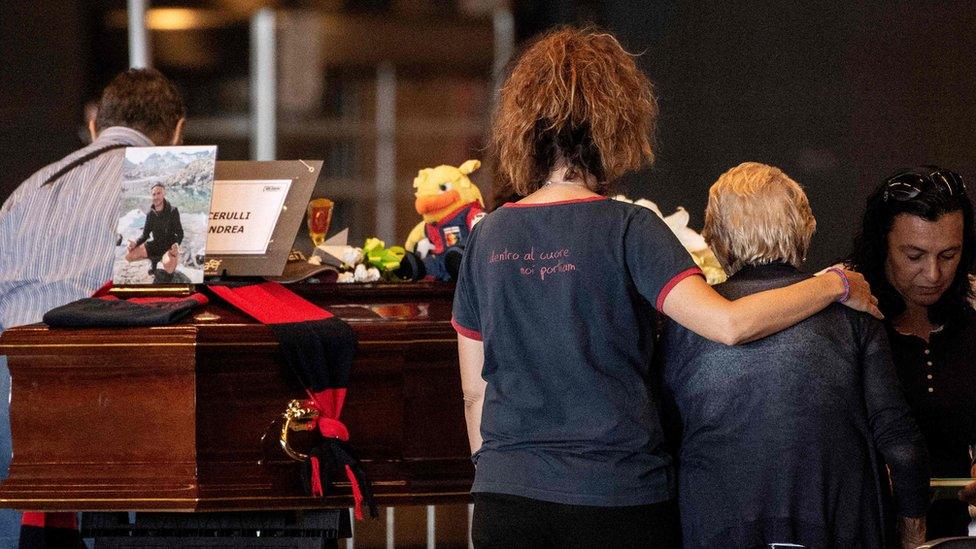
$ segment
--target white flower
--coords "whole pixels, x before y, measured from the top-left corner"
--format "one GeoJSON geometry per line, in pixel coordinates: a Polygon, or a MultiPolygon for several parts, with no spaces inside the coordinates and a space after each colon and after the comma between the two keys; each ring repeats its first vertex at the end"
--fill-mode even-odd
{"type": "Polygon", "coordinates": [[[350,266],[355,266],[362,262],[363,258],[363,252],[361,248],[349,247],[343,251],[339,259],[346,265],[350,266]]]}
{"type": "Polygon", "coordinates": [[[353,273],[349,272],[343,272],[338,275],[337,282],[340,283],[350,283],[355,282],[353,273]]]}
{"type": "Polygon", "coordinates": [[[354,278],[356,282],[365,282],[367,275],[367,267],[363,264],[359,264],[355,266],[354,274],[354,278]]]}
{"type": "Polygon", "coordinates": [[[319,256],[312,256],[312,257],[308,259],[308,263],[313,265],[317,265],[318,266],[322,264],[322,258],[319,256]]]}
{"type": "Polygon", "coordinates": [[[375,282],[380,280],[380,272],[378,268],[372,267],[367,270],[365,280],[367,282],[375,282]]]}

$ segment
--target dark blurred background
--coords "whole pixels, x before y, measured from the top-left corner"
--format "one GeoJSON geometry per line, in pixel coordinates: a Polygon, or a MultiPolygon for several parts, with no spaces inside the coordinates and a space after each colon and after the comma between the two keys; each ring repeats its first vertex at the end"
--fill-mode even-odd
{"type": "MultiPolygon", "coordinates": [[[[976,4],[966,1],[890,2],[829,1],[736,2],[417,0],[329,0],[311,1],[211,0],[195,2],[152,2],[149,23],[154,65],[175,79],[186,96],[190,113],[186,143],[218,143],[220,159],[249,159],[249,19],[257,8],[272,7],[278,16],[278,158],[324,158],[327,166],[315,194],[337,199],[336,224],[350,226],[354,241],[377,232],[376,216],[393,216],[393,238],[402,242],[419,217],[412,209],[412,179],[419,168],[485,157],[484,144],[499,56],[548,28],[561,24],[595,24],[615,32],[654,81],[661,105],[656,166],[623,182],[627,195],[655,199],[666,214],[681,204],[691,211],[693,227],[700,228],[707,187],[725,170],[747,159],[778,165],[806,188],[819,223],[809,267],[818,267],[846,253],[867,193],[886,173],[921,162],[956,168],[970,182],[976,174],[976,59],[976,4]],[[376,178],[378,66],[396,75],[395,196],[393,209],[378,206],[376,178]],[[499,22],[514,21],[514,33],[499,35],[499,22]]],[[[0,201],[33,171],[82,145],[84,137],[84,108],[113,74],[128,67],[125,4],[123,0],[11,0],[0,3],[0,201]]],[[[491,195],[490,166],[473,176],[487,198],[491,195]]]]}

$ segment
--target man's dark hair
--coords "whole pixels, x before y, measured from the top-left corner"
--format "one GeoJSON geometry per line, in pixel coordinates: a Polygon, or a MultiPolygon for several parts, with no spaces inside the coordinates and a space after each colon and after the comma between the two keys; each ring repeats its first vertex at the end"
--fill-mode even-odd
{"type": "MultiPolygon", "coordinates": [[[[933,185],[909,199],[897,199],[890,196],[888,182],[894,178],[888,178],[869,196],[862,222],[861,231],[855,239],[853,252],[849,259],[850,266],[864,275],[878,299],[881,312],[889,319],[893,319],[905,310],[904,300],[895,288],[888,282],[885,271],[888,249],[888,239],[895,217],[900,214],[910,214],[929,221],[935,221],[946,214],[959,211],[963,216],[963,245],[960,262],[951,285],[937,302],[929,308],[929,317],[934,323],[941,324],[960,318],[965,312],[974,293],[968,276],[974,272],[976,252],[976,233],[973,204],[966,191],[950,193],[943,186],[933,185]]],[[[925,177],[943,170],[935,166],[923,166],[899,173],[914,173],[925,177]]]]}
{"type": "Polygon", "coordinates": [[[152,190],[157,187],[163,188],[165,191],[165,187],[163,183],[161,183],[157,182],[150,187],[150,190],[152,190]]]}
{"type": "Polygon", "coordinates": [[[116,76],[104,90],[99,105],[95,121],[96,129],[100,131],[111,126],[124,126],[140,131],[157,145],[168,144],[172,140],[178,121],[186,116],[185,108],[181,95],[171,82],[161,73],[154,69],[131,69],[116,76]]]}

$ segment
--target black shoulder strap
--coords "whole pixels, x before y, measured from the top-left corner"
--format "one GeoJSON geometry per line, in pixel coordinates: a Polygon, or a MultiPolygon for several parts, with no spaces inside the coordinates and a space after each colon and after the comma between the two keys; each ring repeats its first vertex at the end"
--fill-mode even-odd
{"type": "Polygon", "coordinates": [[[119,143],[115,143],[89,152],[77,158],[64,166],[46,179],[41,185],[41,187],[49,185],[70,171],[86,162],[103,154],[111,150],[127,147],[127,144],[119,143]]]}

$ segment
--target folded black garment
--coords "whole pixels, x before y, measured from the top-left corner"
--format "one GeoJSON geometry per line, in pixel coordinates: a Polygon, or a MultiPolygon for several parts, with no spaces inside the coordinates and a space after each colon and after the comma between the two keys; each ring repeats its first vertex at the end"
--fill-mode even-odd
{"type": "Polygon", "coordinates": [[[21,526],[19,537],[19,548],[30,549],[88,549],[77,529],[28,526],[21,526]]]}
{"type": "Polygon", "coordinates": [[[194,294],[186,298],[163,298],[159,299],[139,298],[126,301],[113,298],[84,298],[48,311],[43,318],[44,323],[52,327],[136,327],[159,326],[173,324],[187,317],[198,306],[207,303],[207,298],[201,294],[194,294]]]}

